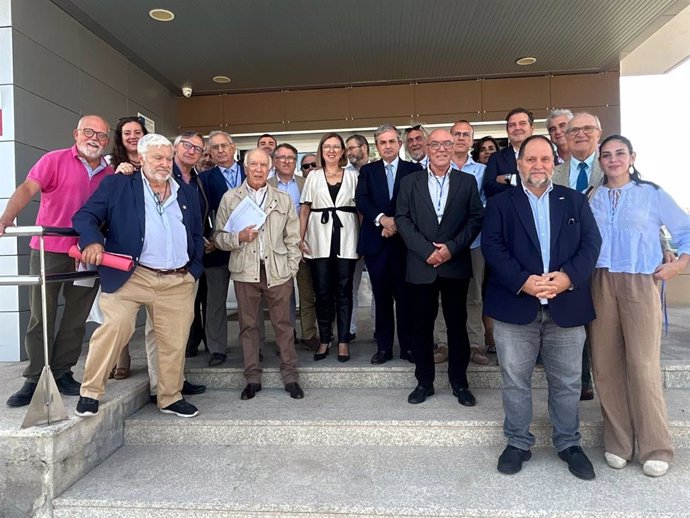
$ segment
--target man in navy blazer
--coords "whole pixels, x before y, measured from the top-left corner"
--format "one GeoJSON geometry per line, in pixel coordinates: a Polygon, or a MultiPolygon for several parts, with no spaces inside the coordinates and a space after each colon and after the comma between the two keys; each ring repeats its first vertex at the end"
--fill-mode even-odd
{"type": "Polygon", "coordinates": [[[439,292],[448,335],[448,377],[454,395],[462,406],[473,406],[477,402],[469,389],[466,371],[470,358],[470,349],[466,326],[466,298],[472,271],[470,245],[480,231],[483,212],[482,205],[474,176],[452,169],[453,138],[447,130],[436,129],[429,135],[426,146],[430,161],[427,170],[410,174],[402,180],[397,201],[395,224],[407,247],[406,280],[410,283],[409,290],[414,306],[414,337],[415,375],[418,385],[408,397],[409,404],[420,404],[434,393],[435,368],[433,350],[433,330],[438,311],[439,292]]]}
{"type": "Polygon", "coordinates": [[[198,195],[186,184],[179,184],[172,179],[172,144],[162,135],[150,134],[139,140],[138,149],[142,170],[130,176],[114,175],[106,179],[82,208],[73,217],[73,226],[80,235],[83,262],[98,265],[102,291],[98,302],[104,319],[90,340],[80,398],[75,412],[80,416],[91,416],[97,414],[99,400],[104,393],[108,375],[120,352],[134,332],[136,316],[141,306],[145,304],[152,319],[158,350],[158,376],[157,403],[161,412],[186,417],[198,416],[198,409],[183,399],[181,394],[185,346],[193,317],[194,285],[202,273],[203,240],[198,195]],[[126,254],[133,258],[136,267],[131,271],[122,271],[100,265],[104,252],[126,254]]]}
{"type": "Polygon", "coordinates": [[[553,442],[560,458],[568,463],[571,473],[582,479],[594,479],[594,469],[580,447],[578,407],[581,383],[581,358],[585,335],[584,325],[595,318],[589,281],[599,254],[601,237],[585,196],[578,192],[552,183],[554,160],[551,143],[545,136],[531,136],[523,142],[517,159],[523,185],[488,200],[482,232],[482,251],[490,270],[484,302],[484,313],[494,319],[494,336],[503,379],[504,433],[509,442],[498,461],[498,471],[507,474],[517,473],[531,456],[530,449],[536,441],[529,430],[532,414],[531,379],[537,355],[541,352],[549,389],[549,412],[553,428],[553,442]]]}
{"type": "Polygon", "coordinates": [[[211,157],[217,166],[199,175],[208,200],[210,227],[211,232],[205,238],[205,247],[204,262],[207,285],[206,316],[206,335],[210,366],[220,365],[227,359],[226,352],[228,346],[227,315],[226,303],[230,278],[230,274],[228,266],[230,253],[216,248],[212,236],[213,226],[221,199],[228,190],[239,187],[245,179],[245,173],[242,165],[235,160],[236,147],[230,135],[222,131],[214,131],[209,134],[208,144],[211,157]]]}
{"type": "Polygon", "coordinates": [[[520,184],[520,178],[517,167],[517,154],[523,141],[533,134],[534,117],[532,112],[523,108],[515,108],[506,115],[506,131],[508,135],[509,146],[492,154],[487,165],[484,175],[483,184],[484,193],[487,199],[520,184]]]}
{"type": "Polygon", "coordinates": [[[399,154],[402,143],[398,129],[390,124],[384,124],[374,132],[375,144],[381,159],[363,166],[360,171],[355,199],[358,210],[363,217],[361,224],[358,245],[358,253],[364,256],[372,287],[375,304],[375,324],[377,351],[371,358],[371,364],[382,364],[392,359],[394,332],[396,322],[401,358],[412,360],[411,314],[409,308],[409,295],[406,290],[405,273],[405,245],[398,233],[394,218],[401,179],[422,167],[400,159],[399,154]]]}

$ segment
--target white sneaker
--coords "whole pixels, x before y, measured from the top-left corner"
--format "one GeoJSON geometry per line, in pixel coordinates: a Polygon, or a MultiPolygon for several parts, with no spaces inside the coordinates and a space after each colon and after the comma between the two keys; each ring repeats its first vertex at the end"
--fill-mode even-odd
{"type": "Polygon", "coordinates": [[[614,454],[607,452],[605,452],[604,456],[608,466],[614,469],[623,469],[627,464],[627,460],[620,457],[614,454]]]}
{"type": "Polygon", "coordinates": [[[658,477],[662,476],[668,471],[669,465],[667,462],[658,460],[649,460],[643,463],[643,473],[648,476],[653,477],[658,477]]]}

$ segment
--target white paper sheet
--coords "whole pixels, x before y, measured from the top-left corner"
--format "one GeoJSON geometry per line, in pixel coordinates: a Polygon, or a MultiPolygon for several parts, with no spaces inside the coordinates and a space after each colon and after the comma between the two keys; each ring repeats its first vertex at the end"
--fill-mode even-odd
{"type": "Polygon", "coordinates": [[[233,211],[224,228],[225,232],[239,232],[247,227],[251,225],[255,225],[255,230],[259,230],[266,220],[266,215],[256,202],[248,196],[243,199],[240,203],[233,211]]]}

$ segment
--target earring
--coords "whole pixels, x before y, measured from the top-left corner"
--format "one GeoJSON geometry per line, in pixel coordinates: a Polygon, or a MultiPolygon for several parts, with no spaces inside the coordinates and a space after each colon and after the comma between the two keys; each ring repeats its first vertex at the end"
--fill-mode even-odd
{"type": "Polygon", "coordinates": [[[632,175],[634,173],[634,169],[633,165],[630,165],[628,170],[630,175],[632,175]]]}

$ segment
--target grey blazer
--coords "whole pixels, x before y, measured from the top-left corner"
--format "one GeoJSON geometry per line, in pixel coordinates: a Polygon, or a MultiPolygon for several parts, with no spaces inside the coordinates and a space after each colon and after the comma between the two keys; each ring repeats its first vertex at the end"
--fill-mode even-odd
{"type": "MultiPolygon", "coordinates": [[[[554,184],[570,187],[570,165],[571,159],[567,159],[563,164],[558,165],[554,168],[554,172],[552,180],[554,184]]],[[[595,153],[594,160],[592,166],[592,170],[589,181],[589,186],[595,187],[601,184],[603,177],[603,173],[601,170],[599,163],[599,157],[598,153],[595,153]]]]}

